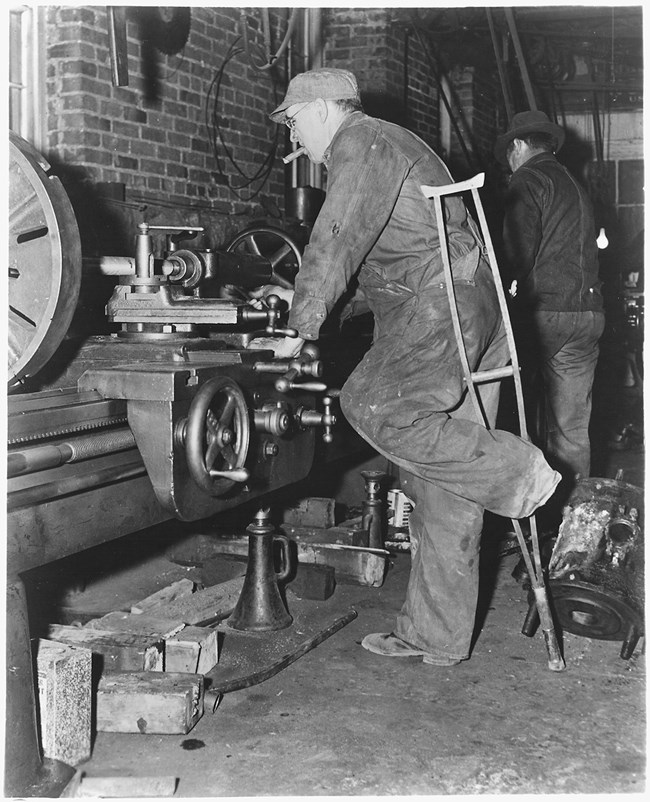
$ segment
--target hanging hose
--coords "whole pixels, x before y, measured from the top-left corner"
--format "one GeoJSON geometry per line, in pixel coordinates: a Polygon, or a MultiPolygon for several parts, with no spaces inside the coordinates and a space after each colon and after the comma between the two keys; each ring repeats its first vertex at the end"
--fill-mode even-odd
{"type": "MultiPolygon", "coordinates": [[[[243,48],[237,46],[239,36],[230,46],[219,69],[213,79],[206,95],[206,125],[211,146],[216,163],[217,171],[222,178],[225,185],[242,201],[249,202],[259,194],[274,167],[274,162],[279,133],[278,126],[274,126],[273,142],[262,162],[253,174],[247,174],[239,165],[234,157],[233,151],[227,146],[219,114],[220,91],[226,68],[232,59],[244,52],[243,48]],[[220,153],[222,149],[226,162],[232,166],[242,179],[240,183],[235,185],[227,173],[220,153]],[[242,190],[254,186],[248,195],[243,195],[242,190]]],[[[271,81],[275,95],[275,83],[271,72],[271,81]]]]}
{"type": "Polygon", "coordinates": [[[248,36],[248,24],[246,11],[242,9],[240,13],[240,21],[241,35],[243,40],[245,53],[251,66],[258,71],[262,71],[271,69],[284,53],[292,37],[296,22],[299,9],[294,8],[289,19],[285,35],[278,49],[275,54],[271,54],[270,16],[268,6],[262,9],[262,18],[264,41],[267,57],[266,62],[260,63],[256,63],[251,53],[251,47],[248,36]]]}

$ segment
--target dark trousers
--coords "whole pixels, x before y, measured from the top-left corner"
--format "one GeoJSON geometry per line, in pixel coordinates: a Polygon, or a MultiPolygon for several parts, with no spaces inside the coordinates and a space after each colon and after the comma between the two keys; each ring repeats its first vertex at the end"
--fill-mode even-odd
{"type": "Polygon", "coordinates": [[[599,341],[603,332],[605,320],[603,312],[569,312],[537,311],[534,316],[540,361],[540,370],[544,391],[544,411],[541,419],[540,446],[553,466],[571,483],[578,474],[584,478],[590,477],[591,451],[589,433],[594,375],[599,353],[599,341]]]}

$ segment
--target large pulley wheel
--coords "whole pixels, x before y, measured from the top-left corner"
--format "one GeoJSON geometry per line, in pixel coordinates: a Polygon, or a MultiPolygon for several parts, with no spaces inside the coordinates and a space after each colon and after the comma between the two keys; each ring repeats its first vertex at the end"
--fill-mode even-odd
{"type": "Polygon", "coordinates": [[[228,377],[216,377],[209,380],[199,389],[190,406],[185,432],[185,443],[186,457],[190,473],[196,484],[212,496],[222,496],[238,482],[246,481],[248,473],[244,468],[249,446],[250,432],[248,409],[243,393],[238,384],[228,377]]]}
{"type": "Polygon", "coordinates": [[[270,261],[272,268],[272,282],[287,289],[293,289],[296,275],[300,267],[302,257],[300,248],[296,241],[285,232],[271,226],[252,226],[242,231],[227,245],[226,250],[230,252],[240,252],[262,256],[270,261]]]}
{"type": "Polygon", "coordinates": [[[81,243],[76,219],[69,199],[58,178],[48,174],[50,166],[30,144],[13,133],[10,133],[9,197],[8,332],[8,379],[10,387],[35,374],[47,363],[66,335],[77,305],[81,280],[81,243]]]}

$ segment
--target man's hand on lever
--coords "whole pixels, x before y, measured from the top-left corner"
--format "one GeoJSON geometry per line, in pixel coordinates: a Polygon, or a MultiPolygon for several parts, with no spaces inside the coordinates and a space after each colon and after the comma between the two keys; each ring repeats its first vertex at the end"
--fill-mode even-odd
{"type": "Polygon", "coordinates": [[[267,337],[261,337],[250,341],[247,348],[252,349],[258,349],[273,350],[275,358],[282,359],[290,359],[296,357],[300,352],[306,340],[299,337],[283,337],[279,338],[267,337]]]}
{"type": "Polygon", "coordinates": [[[249,303],[257,309],[261,309],[265,307],[264,299],[271,295],[275,295],[287,303],[290,310],[294,295],[294,290],[275,285],[267,284],[252,290],[248,293],[250,298],[249,303]]]}

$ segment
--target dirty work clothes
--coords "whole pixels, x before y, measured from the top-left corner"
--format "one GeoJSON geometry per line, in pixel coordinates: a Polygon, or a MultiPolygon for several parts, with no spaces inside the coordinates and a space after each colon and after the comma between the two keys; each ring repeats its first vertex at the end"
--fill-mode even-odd
{"type": "Polygon", "coordinates": [[[553,466],[562,472],[566,487],[554,500],[561,505],[562,498],[571,488],[576,472],[587,478],[590,474],[591,453],[588,431],[591,413],[591,394],[598,353],[598,342],[604,329],[594,217],[591,203],[585,191],[552,153],[541,153],[532,157],[513,173],[507,192],[504,222],[504,245],[513,277],[519,281],[517,343],[521,344],[532,373],[541,373],[543,383],[544,411],[540,418],[544,431],[537,432],[537,439],[553,466]]]}
{"type": "MultiPolygon", "coordinates": [[[[549,498],[560,477],[549,467],[538,448],[507,431],[488,430],[475,417],[470,397],[465,392],[462,370],[452,326],[451,313],[444,288],[434,287],[428,292],[405,294],[398,305],[395,289],[382,287],[375,275],[369,281],[361,275],[360,282],[378,321],[373,345],[344,385],[340,398],[341,409],[354,428],[379,451],[400,467],[458,496],[504,517],[525,518],[549,498]],[[394,311],[399,306],[406,307],[400,317],[394,320],[394,311]]],[[[488,370],[508,364],[508,350],[490,269],[482,260],[472,280],[455,283],[456,295],[469,363],[473,370],[488,370]]],[[[487,383],[479,389],[485,413],[495,415],[500,383],[487,383]]]]}
{"type": "MultiPolygon", "coordinates": [[[[415,520],[421,519],[418,535],[426,561],[435,560],[435,568],[414,574],[398,635],[435,653],[465,658],[475,615],[477,569],[470,556],[477,551],[483,509],[515,518],[528,515],[551,495],[559,479],[535,446],[506,431],[488,431],[476,419],[464,386],[446,291],[433,203],[425,199],[419,186],[454,183],[444,164],[425,143],[406,129],[355,112],[347,117],[335,135],[325,158],[328,171],[327,195],[311,235],[296,282],[289,323],[304,339],[316,339],[324,320],[355,278],[365,303],[375,317],[373,345],[342,388],[340,407],[355,429],[379,451],[417,480],[415,520]],[[452,643],[445,633],[455,627],[461,635],[452,643]],[[437,577],[438,590],[430,585],[431,577],[437,577]]],[[[473,369],[499,367],[507,363],[503,327],[491,271],[484,260],[482,240],[460,197],[445,198],[445,220],[459,311],[467,339],[468,358],[473,369]]],[[[483,385],[480,393],[490,416],[498,403],[499,383],[483,385]]]]}
{"type": "MultiPolygon", "coordinates": [[[[340,126],[325,154],[325,162],[328,172],[326,198],[316,221],[297,276],[289,323],[305,339],[316,340],[322,324],[361,267],[362,273],[377,274],[382,281],[389,282],[399,295],[404,287],[413,294],[442,282],[442,265],[439,252],[439,242],[433,203],[425,199],[420,188],[422,184],[444,185],[453,183],[453,179],[440,159],[420,138],[400,127],[356,112],[349,115],[340,126]]],[[[481,256],[481,244],[463,203],[457,196],[444,201],[451,257],[457,279],[471,278],[481,256]]],[[[392,317],[402,317],[400,300],[392,317]]]]}
{"type": "Polygon", "coordinates": [[[545,443],[541,444],[552,465],[565,475],[589,477],[591,464],[589,429],[592,405],[592,390],[599,349],[598,344],[604,329],[605,320],[603,312],[565,312],[539,311],[533,316],[538,337],[541,371],[545,389],[544,428],[545,443]]]}
{"type": "MultiPolygon", "coordinates": [[[[358,431],[392,461],[498,514],[522,518],[546,499],[559,479],[534,446],[507,432],[486,432],[481,425],[449,415],[462,402],[463,382],[446,293],[434,204],[424,198],[420,185],[446,185],[454,182],[443,162],[420,138],[402,128],[355,111],[344,120],[325,155],[328,177],[326,198],[312,232],[296,281],[289,323],[304,339],[316,339],[323,322],[354,277],[375,321],[374,345],[348,380],[340,397],[343,411],[358,431]]],[[[470,363],[475,365],[487,354],[500,329],[501,321],[491,273],[483,258],[483,243],[461,198],[452,196],[445,198],[446,233],[463,326],[467,333],[470,363]]]]}
{"type": "MultiPolygon", "coordinates": [[[[411,568],[405,601],[399,614],[394,629],[395,634],[443,661],[468,659],[473,633],[479,583],[479,554],[484,511],[483,505],[444,488],[444,483],[428,481],[401,468],[399,474],[401,488],[415,504],[409,520],[411,548],[411,568]]],[[[501,327],[480,364],[482,370],[506,364],[509,358],[505,330],[501,327]]],[[[490,426],[494,426],[499,400],[499,383],[483,384],[479,389],[482,405],[490,426]]],[[[471,398],[466,393],[460,406],[450,412],[450,419],[458,418],[465,426],[471,421],[478,422],[471,398]]],[[[510,497],[510,488],[504,486],[505,496],[510,497]]]]}
{"type": "Polygon", "coordinates": [[[415,504],[409,522],[411,549],[411,568],[405,601],[398,615],[394,629],[396,635],[441,660],[463,660],[468,658],[474,626],[478,594],[480,539],[483,521],[483,510],[480,505],[452,494],[440,487],[415,476],[400,472],[401,487],[415,504]]]}
{"type": "Polygon", "coordinates": [[[600,286],[595,226],[591,202],[585,191],[564,166],[559,163],[553,154],[545,152],[533,156],[513,173],[506,192],[503,237],[509,278],[518,280],[518,296],[532,310],[574,311],[601,311],[603,307],[600,286]]]}

